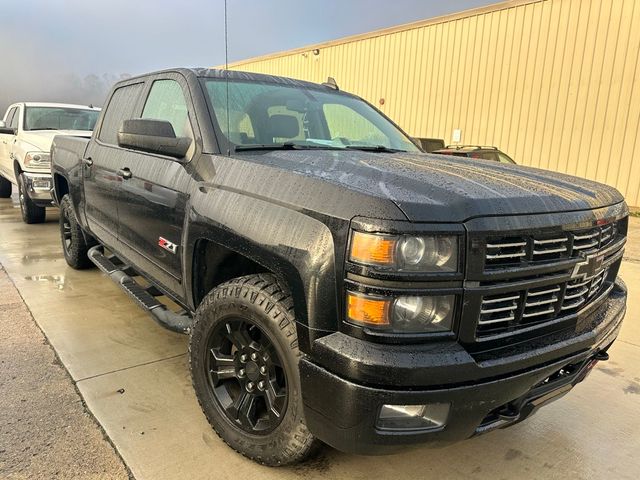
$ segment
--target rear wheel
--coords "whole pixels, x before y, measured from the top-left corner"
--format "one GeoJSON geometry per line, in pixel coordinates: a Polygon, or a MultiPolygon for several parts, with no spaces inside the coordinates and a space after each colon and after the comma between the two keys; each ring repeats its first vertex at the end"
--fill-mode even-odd
{"type": "Polygon", "coordinates": [[[213,428],[224,441],[238,452],[262,464],[274,466],[300,462],[313,453],[319,443],[307,429],[304,418],[298,367],[299,352],[291,296],[273,275],[260,274],[239,278],[221,285],[208,294],[197,311],[190,339],[190,364],[193,383],[200,405],[213,428]]]}
{"type": "Polygon", "coordinates": [[[63,195],[60,205],[59,225],[64,256],[68,265],[75,269],[86,269],[94,266],[87,255],[88,249],[97,244],[92,238],[84,234],[76,219],[69,195],[63,195]]]}
{"type": "Polygon", "coordinates": [[[12,183],[8,180],[1,176],[0,177],[0,198],[10,198],[12,191],[12,183]]]}
{"type": "Polygon", "coordinates": [[[46,217],[46,208],[37,205],[32,201],[27,192],[24,176],[19,174],[18,179],[19,199],[23,221],[28,224],[36,224],[44,222],[46,217]]]}

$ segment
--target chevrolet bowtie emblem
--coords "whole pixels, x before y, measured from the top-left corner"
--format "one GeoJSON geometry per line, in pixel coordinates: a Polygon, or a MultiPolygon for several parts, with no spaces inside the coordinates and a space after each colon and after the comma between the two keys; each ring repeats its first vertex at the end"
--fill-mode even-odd
{"type": "Polygon", "coordinates": [[[592,255],[587,255],[584,260],[576,264],[573,269],[571,277],[572,279],[587,278],[591,277],[598,273],[602,268],[604,258],[604,254],[594,254],[592,255]]]}

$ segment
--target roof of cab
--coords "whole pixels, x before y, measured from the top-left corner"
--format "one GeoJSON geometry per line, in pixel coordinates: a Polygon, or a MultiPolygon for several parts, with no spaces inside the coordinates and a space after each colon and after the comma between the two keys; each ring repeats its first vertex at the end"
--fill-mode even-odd
{"type": "MultiPolygon", "coordinates": [[[[123,80],[120,82],[130,82],[131,80],[142,79],[154,75],[165,73],[179,73],[185,76],[195,76],[199,78],[208,78],[265,82],[285,85],[319,89],[328,89],[334,92],[340,91],[325,85],[291,78],[257,73],[234,70],[228,70],[212,68],[173,68],[150,72],[123,80]]],[[[347,92],[341,92],[350,95],[354,96],[347,92]]]]}
{"type": "Polygon", "coordinates": [[[44,107],[67,108],[74,108],[92,110],[100,110],[100,107],[94,107],[90,105],[69,104],[46,102],[19,102],[28,107],[44,107]]]}

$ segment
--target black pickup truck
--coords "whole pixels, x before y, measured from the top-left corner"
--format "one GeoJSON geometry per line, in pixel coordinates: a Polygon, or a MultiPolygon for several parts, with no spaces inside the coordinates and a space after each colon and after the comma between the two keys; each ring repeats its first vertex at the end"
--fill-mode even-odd
{"type": "Polygon", "coordinates": [[[148,74],[120,82],[112,90],[91,139],[56,136],[52,149],[52,168],[64,253],[70,267],[85,268],[92,262],[109,275],[161,324],[190,336],[190,368],[197,397],[210,424],[231,447],[262,464],[279,465],[304,460],[321,441],[343,451],[370,454],[393,452],[412,444],[452,442],[518,423],[583,380],[597,361],[608,359],[607,350],[618,334],[626,307],[626,288],[617,276],[627,235],[628,208],[617,190],[594,182],[532,168],[422,153],[406,134],[373,106],[329,83],[323,85],[263,75],[208,69],[179,69],[148,74]]]}

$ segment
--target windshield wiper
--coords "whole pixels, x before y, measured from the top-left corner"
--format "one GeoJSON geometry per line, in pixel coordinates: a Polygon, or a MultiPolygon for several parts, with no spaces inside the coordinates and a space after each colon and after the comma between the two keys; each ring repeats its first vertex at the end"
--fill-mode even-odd
{"type": "Polygon", "coordinates": [[[346,148],[349,149],[357,150],[374,152],[391,153],[406,152],[406,150],[396,149],[390,148],[383,145],[347,145],[346,148]]]}
{"type": "Polygon", "coordinates": [[[52,130],[59,130],[58,128],[48,127],[43,127],[45,128],[41,128],[29,129],[29,131],[35,131],[52,130]]]}
{"type": "Polygon", "coordinates": [[[273,144],[259,144],[235,145],[235,151],[269,150],[300,150],[323,149],[339,150],[343,148],[323,145],[309,145],[299,144],[292,142],[283,142],[285,143],[273,144]]]}

